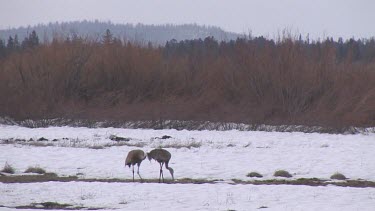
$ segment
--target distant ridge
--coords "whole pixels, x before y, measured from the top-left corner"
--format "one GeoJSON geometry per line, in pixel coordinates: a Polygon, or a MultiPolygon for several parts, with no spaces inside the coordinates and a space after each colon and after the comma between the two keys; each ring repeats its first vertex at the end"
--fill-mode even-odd
{"type": "Polygon", "coordinates": [[[110,22],[90,21],[74,21],[72,22],[58,22],[46,24],[39,24],[34,26],[13,28],[10,29],[0,30],[0,39],[6,41],[11,36],[17,35],[19,40],[23,40],[26,36],[34,30],[36,31],[41,41],[45,40],[50,41],[56,34],[60,36],[67,37],[71,36],[75,34],[79,36],[95,39],[101,38],[101,37],[108,28],[114,36],[120,39],[132,42],[145,43],[152,42],[150,43],[164,45],[168,41],[174,39],[178,41],[189,39],[203,39],[212,35],[217,41],[229,40],[233,40],[242,35],[231,32],[227,32],[218,27],[212,26],[205,26],[194,24],[189,24],[175,25],[171,24],[159,25],[131,24],[115,24],[110,22]]]}

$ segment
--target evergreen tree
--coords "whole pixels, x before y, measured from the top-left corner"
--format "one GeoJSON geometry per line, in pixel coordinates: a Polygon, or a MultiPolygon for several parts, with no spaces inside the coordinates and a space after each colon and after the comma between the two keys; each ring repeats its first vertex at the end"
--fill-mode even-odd
{"type": "Polygon", "coordinates": [[[35,47],[39,45],[39,39],[35,31],[34,29],[29,37],[29,40],[31,44],[32,47],[35,47]]]}
{"type": "Polygon", "coordinates": [[[112,44],[113,42],[113,36],[109,29],[107,29],[105,35],[103,37],[103,43],[106,44],[112,44]]]}
{"type": "Polygon", "coordinates": [[[10,51],[13,50],[15,45],[14,44],[14,40],[12,36],[9,36],[7,44],[7,48],[9,52],[10,51]]]}
{"type": "Polygon", "coordinates": [[[18,35],[16,34],[14,37],[14,49],[17,49],[15,50],[20,49],[20,47],[21,47],[18,39],[18,35]]]}
{"type": "Polygon", "coordinates": [[[1,58],[5,57],[6,53],[6,47],[5,43],[1,38],[0,40],[0,58],[1,58]]]}
{"type": "Polygon", "coordinates": [[[24,39],[22,43],[22,48],[33,48],[39,45],[39,38],[34,29],[30,35],[29,33],[29,36],[24,39]]]}

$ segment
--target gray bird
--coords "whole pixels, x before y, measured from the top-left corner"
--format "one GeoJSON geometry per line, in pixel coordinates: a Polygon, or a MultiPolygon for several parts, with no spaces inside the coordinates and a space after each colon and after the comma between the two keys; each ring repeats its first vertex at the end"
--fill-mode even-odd
{"type": "Polygon", "coordinates": [[[162,177],[163,183],[164,181],[163,171],[162,168],[165,163],[165,168],[168,169],[171,175],[173,180],[174,180],[174,171],[170,166],[169,168],[168,164],[171,158],[171,154],[167,150],[161,149],[155,149],[146,154],[148,155],[147,156],[150,161],[153,159],[157,161],[160,165],[159,184],[162,177]]]}
{"type": "Polygon", "coordinates": [[[144,151],[140,150],[131,150],[128,154],[125,160],[125,166],[132,166],[133,180],[134,183],[134,166],[136,163],[138,167],[137,171],[137,175],[138,174],[141,180],[143,179],[139,173],[139,168],[141,163],[146,157],[146,155],[144,151]]]}

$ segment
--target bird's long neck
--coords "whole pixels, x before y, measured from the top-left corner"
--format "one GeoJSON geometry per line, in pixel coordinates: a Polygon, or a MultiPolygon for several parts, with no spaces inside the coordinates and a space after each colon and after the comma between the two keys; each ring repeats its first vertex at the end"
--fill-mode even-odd
{"type": "Polygon", "coordinates": [[[167,170],[168,169],[171,167],[168,166],[168,162],[165,162],[165,166],[167,170]]]}
{"type": "Polygon", "coordinates": [[[174,170],[170,167],[166,168],[168,169],[172,177],[172,180],[174,180],[174,170]]]}
{"type": "Polygon", "coordinates": [[[171,175],[173,180],[174,180],[174,172],[173,168],[172,168],[168,166],[168,162],[166,162],[165,165],[166,169],[168,169],[171,175]]]}

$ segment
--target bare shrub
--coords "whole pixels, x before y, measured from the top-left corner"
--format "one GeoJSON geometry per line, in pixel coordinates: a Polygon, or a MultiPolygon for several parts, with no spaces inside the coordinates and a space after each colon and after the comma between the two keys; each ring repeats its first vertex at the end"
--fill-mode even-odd
{"type": "Polygon", "coordinates": [[[10,174],[14,174],[15,173],[15,169],[9,164],[6,162],[2,170],[1,171],[1,172],[10,174]]]}
{"type": "Polygon", "coordinates": [[[42,168],[38,166],[33,166],[35,167],[28,167],[25,171],[24,173],[31,173],[44,174],[47,172],[42,168]]]}
{"type": "MultiPolygon", "coordinates": [[[[329,131],[341,131],[351,126],[369,127],[375,125],[375,90],[373,86],[375,61],[373,52],[375,48],[374,40],[358,41],[352,39],[341,43],[329,39],[321,41],[308,42],[296,39],[287,32],[276,41],[263,38],[245,38],[230,42],[218,42],[213,38],[172,43],[162,47],[147,47],[131,43],[116,42],[111,44],[106,44],[83,38],[77,38],[73,40],[59,40],[41,45],[36,48],[16,51],[0,60],[0,78],[8,83],[0,83],[0,114],[19,119],[53,119],[57,117],[82,118],[87,125],[94,125],[89,121],[98,120],[132,120],[146,121],[155,128],[167,128],[163,120],[167,119],[193,121],[233,122],[253,124],[322,126],[329,131]]],[[[31,127],[46,126],[55,122],[46,120],[39,123],[25,120],[24,124],[31,127]]],[[[221,124],[218,129],[231,129],[231,124],[221,124]]],[[[189,124],[185,124],[184,128],[190,128],[189,124]]]]}

